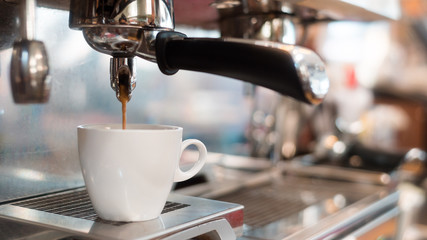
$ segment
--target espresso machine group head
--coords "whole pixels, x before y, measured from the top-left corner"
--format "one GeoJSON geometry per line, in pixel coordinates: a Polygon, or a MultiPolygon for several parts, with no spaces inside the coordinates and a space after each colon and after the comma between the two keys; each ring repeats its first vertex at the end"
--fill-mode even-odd
{"type": "Polygon", "coordinates": [[[234,78],[272,89],[284,95],[290,96],[303,102],[316,104],[321,102],[329,89],[329,82],[323,62],[314,52],[306,48],[267,41],[251,40],[232,38],[189,38],[185,35],[174,31],[174,13],[172,0],[110,0],[106,1],[88,0],[71,0],[69,26],[73,29],[81,30],[88,44],[97,51],[113,56],[110,62],[111,85],[119,99],[121,94],[128,94],[129,100],[135,84],[135,71],[133,59],[136,56],[157,63],[162,73],[169,75],[176,73],[179,69],[204,72],[234,78]],[[125,87],[126,91],[120,91],[120,86],[125,87]]]}

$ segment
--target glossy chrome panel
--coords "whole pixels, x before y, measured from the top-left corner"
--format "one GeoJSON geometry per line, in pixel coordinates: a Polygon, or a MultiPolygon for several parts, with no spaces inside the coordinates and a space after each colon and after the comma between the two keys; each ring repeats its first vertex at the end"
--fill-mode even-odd
{"type": "Polygon", "coordinates": [[[238,1],[216,0],[213,5],[217,7],[221,16],[236,16],[244,14],[280,13],[288,14],[292,13],[303,19],[312,20],[332,19],[337,20],[344,20],[346,19],[368,21],[377,20],[398,19],[400,16],[400,4],[398,0],[391,0],[386,3],[389,5],[386,9],[382,5],[375,1],[339,0],[320,1],[314,0],[265,0],[261,1],[257,0],[240,0],[238,1]]]}
{"type": "Polygon", "coordinates": [[[120,101],[122,93],[127,93],[126,99],[130,100],[132,96],[132,92],[136,85],[136,79],[135,58],[125,58],[115,57],[110,59],[110,84],[112,88],[116,93],[116,98],[120,101]],[[123,92],[121,92],[120,85],[125,85],[123,86],[127,89],[123,92]]]}
{"type": "Polygon", "coordinates": [[[173,29],[174,25],[173,0],[147,0],[139,1],[135,0],[119,1],[101,1],[91,0],[87,1],[83,0],[71,0],[70,5],[70,27],[78,29],[88,27],[97,27],[101,25],[116,26],[132,26],[146,28],[160,28],[173,29]]]}
{"type": "Polygon", "coordinates": [[[118,57],[130,57],[137,56],[153,62],[156,62],[155,51],[155,42],[156,36],[159,30],[153,29],[149,29],[143,30],[139,28],[131,26],[117,26],[113,27],[105,26],[99,26],[97,27],[90,27],[82,29],[83,35],[87,43],[96,51],[118,57]]]}
{"type": "Polygon", "coordinates": [[[47,54],[44,44],[40,41],[30,40],[25,39],[14,43],[13,48],[10,75],[11,73],[11,83],[13,98],[16,103],[44,103],[48,101],[51,87],[51,82],[49,76],[49,70],[47,54]]]}
{"type": "Polygon", "coordinates": [[[173,30],[175,26],[174,19],[173,4],[172,0],[140,0],[118,1],[104,2],[94,1],[72,0],[70,4],[70,14],[69,27],[75,29],[81,29],[86,40],[91,47],[100,52],[115,56],[127,57],[137,55],[153,61],[154,54],[150,54],[151,39],[154,39],[158,31],[173,30]]]}
{"type": "Polygon", "coordinates": [[[262,15],[258,14],[252,15],[242,15],[220,19],[220,29],[222,37],[228,37],[248,39],[253,39],[277,42],[288,44],[301,44],[304,40],[306,30],[300,23],[301,20],[295,16],[287,14],[279,14],[271,13],[262,15]]]}
{"type": "Polygon", "coordinates": [[[44,103],[48,101],[51,85],[50,80],[48,77],[49,69],[47,53],[43,42],[34,40],[35,34],[35,22],[36,0],[22,0],[19,4],[20,9],[19,20],[21,34],[20,38],[15,40],[13,48],[11,67],[10,73],[11,77],[12,92],[15,103],[44,103]]]}
{"type": "Polygon", "coordinates": [[[102,53],[112,55],[125,57],[130,56],[136,51],[140,43],[141,39],[141,31],[138,27],[120,26],[116,27],[102,26],[96,27],[90,27],[82,29],[83,35],[88,44],[94,49],[102,53]]]}
{"type": "Polygon", "coordinates": [[[393,209],[396,209],[399,199],[399,192],[395,192],[389,195],[385,195],[379,194],[371,196],[356,203],[341,211],[339,215],[332,216],[317,224],[311,228],[300,231],[285,239],[341,239],[360,228],[366,223],[374,220],[381,215],[393,209]]]}

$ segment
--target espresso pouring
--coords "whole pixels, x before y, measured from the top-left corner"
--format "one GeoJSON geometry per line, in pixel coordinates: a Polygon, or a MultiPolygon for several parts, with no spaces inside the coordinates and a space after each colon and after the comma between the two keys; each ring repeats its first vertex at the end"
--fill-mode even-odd
{"type": "Polygon", "coordinates": [[[126,124],[127,120],[126,116],[127,108],[127,102],[130,100],[128,94],[127,90],[128,91],[126,86],[121,84],[119,87],[120,87],[120,95],[119,99],[122,105],[122,129],[126,129],[126,124]]]}

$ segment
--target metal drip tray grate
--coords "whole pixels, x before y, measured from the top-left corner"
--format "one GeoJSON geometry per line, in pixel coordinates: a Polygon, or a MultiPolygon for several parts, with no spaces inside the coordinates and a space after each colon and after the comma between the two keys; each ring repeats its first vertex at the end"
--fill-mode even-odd
{"type": "MultiPolygon", "coordinates": [[[[75,191],[46,196],[31,199],[18,202],[11,204],[12,205],[46,212],[60,215],[72,217],[89,220],[97,222],[102,222],[111,224],[116,225],[120,225],[120,222],[113,222],[104,220],[98,217],[92,205],[88,194],[85,189],[75,191]]],[[[162,214],[173,211],[190,206],[191,205],[168,201],[163,209],[162,214]]]]}
{"type": "Polygon", "coordinates": [[[300,213],[306,209],[315,207],[322,211],[327,211],[326,205],[331,203],[335,197],[341,200],[342,205],[338,206],[334,206],[337,211],[342,208],[373,193],[378,192],[380,188],[376,186],[349,183],[345,182],[337,182],[317,179],[289,178],[284,181],[274,181],[271,183],[251,188],[243,188],[236,192],[217,198],[217,200],[241,204],[245,206],[244,210],[245,224],[257,228],[261,227],[282,219],[289,218],[291,215],[300,213]]]}
{"type": "MultiPolygon", "coordinates": [[[[198,236],[215,230],[225,234],[241,234],[243,223],[243,206],[236,204],[170,193],[166,204],[159,218],[146,221],[125,222],[105,221],[98,217],[92,205],[85,188],[73,189],[62,192],[9,203],[0,205],[0,225],[5,221],[11,224],[27,226],[37,225],[40,236],[34,236],[21,237],[24,233],[18,231],[15,236],[8,239],[75,239],[76,235],[80,239],[133,239],[144,240],[161,239],[165,237],[178,236],[170,239],[187,239],[179,236],[198,236]],[[50,234],[60,235],[62,237],[43,237],[50,234]]],[[[0,239],[2,233],[0,228],[0,239]]]]}
{"type": "Polygon", "coordinates": [[[298,199],[293,199],[284,194],[279,193],[270,187],[262,187],[264,188],[250,189],[244,189],[232,195],[222,197],[218,200],[242,204],[245,206],[244,212],[245,220],[245,224],[255,227],[261,227],[277,220],[285,218],[310,206],[298,199]]]}

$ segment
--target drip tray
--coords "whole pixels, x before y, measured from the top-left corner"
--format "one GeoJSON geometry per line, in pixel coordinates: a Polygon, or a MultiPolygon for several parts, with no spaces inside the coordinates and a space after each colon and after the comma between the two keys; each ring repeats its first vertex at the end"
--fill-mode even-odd
{"type": "Polygon", "coordinates": [[[189,234],[184,236],[192,236],[191,229],[200,234],[201,225],[205,226],[206,232],[218,230],[214,228],[229,229],[238,235],[242,232],[243,218],[243,206],[236,204],[200,198],[171,194],[159,218],[153,220],[140,222],[116,222],[104,220],[98,217],[93,208],[86,190],[80,189],[28,199],[3,205],[0,205],[0,218],[42,226],[46,228],[68,233],[72,236],[78,236],[82,238],[99,239],[156,239],[160,237],[169,236],[183,232],[189,234]]]}
{"type": "MultiPolygon", "coordinates": [[[[307,231],[316,226],[323,226],[324,229],[317,230],[320,232],[332,229],[337,233],[343,231],[343,227],[339,228],[339,222],[357,217],[364,209],[389,195],[387,189],[382,186],[312,178],[303,178],[291,176],[280,176],[264,183],[247,187],[243,187],[231,193],[216,197],[217,200],[240,204],[244,206],[245,225],[242,239],[308,239],[306,238],[292,238],[291,236],[299,232],[307,231]],[[351,209],[353,215],[348,215],[339,221],[331,221],[326,219],[338,219],[346,213],[347,209],[351,209]]],[[[379,210],[384,211],[382,206],[377,209],[373,209],[372,214],[377,214],[379,210]]],[[[389,205],[393,207],[394,202],[383,208],[389,210],[389,205]]]]}
{"type": "MultiPolygon", "coordinates": [[[[82,189],[82,190],[75,191],[61,194],[42,197],[22,201],[10,204],[10,205],[27,208],[50,213],[71,217],[89,220],[97,222],[101,222],[119,226],[128,223],[126,222],[117,222],[104,220],[98,217],[92,205],[88,194],[86,190],[82,189]]],[[[163,214],[183,208],[190,206],[191,205],[167,201],[162,213],[163,214]]]]}
{"type": "Polygon", "coordinates": [[[259,228],[282,219],[288,219],[294,215],[299,215],[306,209],[316,209],[316,217],[320,220],[321,216],[318,214],[328,215],[336,212],[364,198],[376,193],[383,191],[383,187],[374,185],[344,182],[305,178],[291,177],[284,177],[284,178],[254,187],[244,188],[230,194],[224,195],[216,198],[217,200],[241,204],[245,206],[245,224],[253,228],[259,228]]]}

